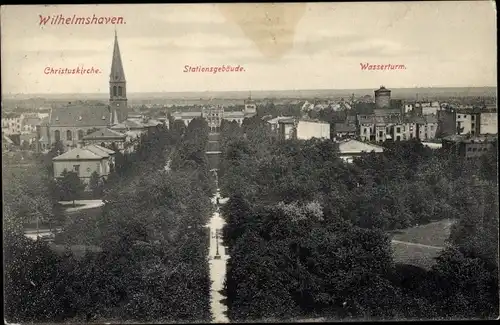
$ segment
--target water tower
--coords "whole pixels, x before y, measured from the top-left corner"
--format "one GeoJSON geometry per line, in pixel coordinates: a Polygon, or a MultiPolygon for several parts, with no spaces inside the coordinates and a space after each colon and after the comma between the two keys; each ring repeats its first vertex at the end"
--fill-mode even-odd
{"type": "Polygon", "coordinates": [[[375,105],[377,109],[384,108],[390,108],[391,91],[383,86],[381,86],[380,89],[374,91],[375,95],[375,105]]]}

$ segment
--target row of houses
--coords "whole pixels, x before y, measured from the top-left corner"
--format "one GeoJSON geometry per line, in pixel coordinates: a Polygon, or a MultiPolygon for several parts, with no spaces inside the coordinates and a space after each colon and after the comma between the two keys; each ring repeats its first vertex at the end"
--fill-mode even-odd
{"type": "MultiPolygon", "coordinates": [[[[319,139],[331,139],[330,124],[322,121],[310,119],[279,116],[268,120],[267,122],[272,130],[278,134],[280,138],[285,140],[290,139],[309,140],[314,138],[319,139]]],[[[350,163],[357,157],[365,153],[373,152],[377,154],[383,153],[383,147],[373,144],[360,141],[359,140],[346,138],[347,139],[334,139],[338,145],[339,157],[345,161],[350,163]]]]}
{"type": "Polygon", "coordinates": [[[430,141],[450,135],[466,135],[477,136],[489,134],[497,134],[498,123],[497,125],[498,116],[496,111],[487,111],[481,110],[469,111],[459,110],[455,111],[446,109],[437,111],[438,114],[424,115],[415,115],[413,114],[401,115],[390,110],[384,110],[385,112],[375,110],[375,114],[365,115],[347,116],[344,122],[334,124],[332,133],[334,138],[341,138],[358,137],[362,141],[376,142],[379,143],[387,140],[402,141],[413,139],[418,139],[422,141],[430,141]]]}
{"type": "Polygon", "coordinates": [[[6,135],[23,134],[27,134],[36,132],[36,127],[41,124],[41,121],[50,115],[47,113],[24,113],[20,114],[13,112],[8,112],[6,113],[2,113],[1,121],[2,125],[2,133],[6,135]]]}

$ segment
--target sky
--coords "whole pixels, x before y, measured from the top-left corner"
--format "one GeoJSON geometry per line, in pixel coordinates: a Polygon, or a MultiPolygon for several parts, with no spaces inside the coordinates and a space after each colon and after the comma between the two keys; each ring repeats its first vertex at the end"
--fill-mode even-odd
{"type": "Polygon", "coordinates": [[[1,6],[1,77],[3,94],[107,93],[115,29],[117,33],[129,92],[235,91],[264,90],[377,88],[381,85],[393,88],[434,87],[467,87],[496,86],[496,15],[494,2],[486,1],[439,2],[244,4],[156,4],[108,5],[1,6]],[[124,24],[88,24],[58,25],[40,24],[40,16],[62,15],[66,17],[123,17],[124,24]],[[185,65],[204,66],[240,65],[245,71],[225,73],[183,73],[185,65]],[[102,74],[80,75],[46,75],[43,70],[48,67],[73,69],[79,67],[102,69],[102,74]],[[361,70],[361,63],[404,65],[407,69],[391,70],[361,70]]]}

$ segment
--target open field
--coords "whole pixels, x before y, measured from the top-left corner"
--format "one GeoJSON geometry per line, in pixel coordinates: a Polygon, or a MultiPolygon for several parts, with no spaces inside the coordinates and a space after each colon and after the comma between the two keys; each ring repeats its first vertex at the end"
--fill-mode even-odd
{"type": "Polygon", "coordinates": [[[407,242],[440,247],[444,247],[445,243],[449,236],[451,227],[454,221],[450,220],[442,220],[440,221],[432,222],[428,224],[416,226],[402,230],[394,231],[392,239],[407,242]]]}
{"type": "Polygon", "coordinates": [[[428,269],[435,264],[435,259],[446,245],[446,241],[449,237],[451,225],[453,224],[453,220],[442,220],[423,225],[413,227],[402,230],[392,232],[392,245],[395,263],[412,265],[428,269]]]}

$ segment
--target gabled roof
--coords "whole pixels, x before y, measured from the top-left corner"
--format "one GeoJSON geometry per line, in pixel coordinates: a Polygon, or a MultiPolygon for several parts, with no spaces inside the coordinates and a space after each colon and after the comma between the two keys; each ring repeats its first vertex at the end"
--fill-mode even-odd
{"type": "Polygon", "coordinates": [[[383,116],[392,115],[401,114],[401,111],[398,109],[387,108],[384,108],[380,109],[374,109],[373,113],[378,116],[383,116]]]}
{"type": "Polygon", "coordinates": [[[279,123],[280,120],[289,120],[294,118],[290,116],[279,116],[268,120],[267,122],[271,124],[275,124],[279,123]]]}
{"type": "Polygon", "coordinates": [[[334,131],[337,132],[355,132],[356,130],[356,126],[352,125],[353,124],[341,123],[335,123],[334,126],[334,131]]]}
{"type": "Polygon", "coordinates": [[[100,160],[104,158],[105,158],[85,148],[75,148],[58,156],[52,159],[54,160],[52,161],[71,160],[100,160]]]}
{"type": "Polygon", "coordinates": [[[76,127],[81,126],[107,126],[110,119],[110,111],[108,106],[101,105],[96,106],[82,105],[70,105],[65,107],[53,109],[50,118],[50,126],[54,127],[63,126],[72,126],[76,127]]]}
{"type": "Polygon", "coordinates": [[[365,116],[366,115],[361,115],[357,117],[360,124],[386,124],[386,119],[385,121],[384,116],[379,116],[371,115],[365,116]]]}
{"type": "Polygon", "coordinates": [[[104,158],[106,158],[115,153],[114,151],[98,145],[92,144],[94,145],[91,145],[84,147],[85,149],[90,151],[104,158]]]}
{"type": "Polygon", "coordinates": [[[373,152],[371,151],[379,152],[383,152],[383,148],[379,146],[362,142],[357,140],[351,139],[350,140],[344,141],[340,143],[339,144],[339,152],[342,154],[355,154],[365,152],[373,152]]]}
{"type": "Polygon", "coordinates": [[[425,121],[424,117],[420,116],[413,116],[409,118],[409,122],[411,123],[422,124],[426,124],[426,119],[425,121]]]}
{"type": "Polygon", "coordinates": [[[83,140],[98,139],[123,139],[127,136],[125,134],[112,130],[108,128],[102,128],[94,132],[83,137],[83,140]]]}

